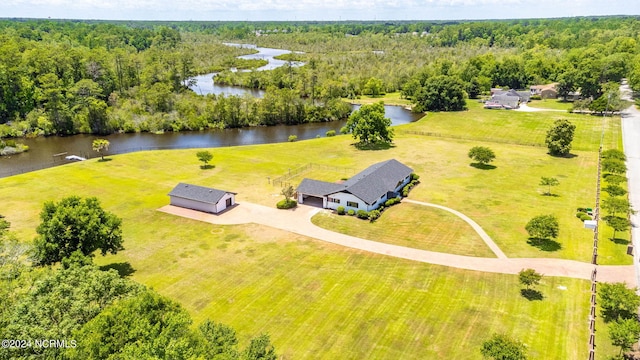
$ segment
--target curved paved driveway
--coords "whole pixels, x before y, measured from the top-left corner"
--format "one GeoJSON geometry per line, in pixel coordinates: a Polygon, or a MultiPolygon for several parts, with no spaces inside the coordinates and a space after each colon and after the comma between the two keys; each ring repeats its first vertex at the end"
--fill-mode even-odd
{"type": "Polygon", "coordinates": [[[478,234],[482,238],[485,243],[494,253],[498,258],[502,259],[506,259],[507,257],[487,233],[474,221],[470,218],[465,215],[464,214],[450,208],[435,204],[417,201],[408,199],[404,199],[403,202],[413,203],[424,206],[433,207],[450,212],[459,217],[469,224],[478,234]]]}
{"type": "MultiPolygon", "coordinates": [[[[322,209],[299,204],[297,208],[290,210],[282,210],[250,203],[240,203],[233,208],[221,214],[217,215],[167,205],[159,210],[163,212],[214,224],[227,225],[255,223],[272,227],[347,247],[390,256],[433,264],[471,270],[496,273],[515,274],[525,268],[532,268],[546,276],[559,276],[583,279],[590,279],[595,265],[576,261],[560,259],[530,258],[486,258],[466,256],[422,250],[372,241],[338,233],[323,229],[312,224],[310,218],[322,209]]],[[[599,281],[612,282],[623,281],[629,284],[635,284],[633,266],[597,266],[599,281]]]]}

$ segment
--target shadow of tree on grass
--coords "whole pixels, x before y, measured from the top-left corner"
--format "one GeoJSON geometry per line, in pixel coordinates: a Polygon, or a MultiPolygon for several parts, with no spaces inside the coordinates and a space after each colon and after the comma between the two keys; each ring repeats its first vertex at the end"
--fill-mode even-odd
{"type": "Polygon", "coordinates": [[[611,238],[610,240],[614,242],[615,244],[622,245],[627,245],[631,242],[630,241],[625,239],[619,238],[611,238]]]}
{"type": "Polygon", "coordinates": [[[118,263],[113,263],[105,265],[99,267],[101,271],[106,271],[110,269],[114,269],[115,270],[119,273],[120,277],[126,277],[130,276],[136,271],[131,265],[129,262],[122,262],[118,263]]]}
{"type": "Polygon", "coordinates": [[[579,156],[576,154],[568,153],[570,154],[558,155],[552,154],[548,152],[547,154],[555,158],[562,158],[571,159],[577,157],[579,156]]]}
{"type": "Polygon", "coordinates": [[[97,161],[99,162],[107,162],[112,161],[112,158],[102,158],[97,161]]]}
{"type": "Polygon", "coordinates": [[[522,296],[528,300],[531,301],[536,301],[536,300],[540,301],[544,299],[544,295],[538,290],[532,289],[521,289],[520,291],[522,296]]]}
{"type": "Polygon", "coordinates": [[[212,169],[215,168],[215,165],[212,165],[209,164],[205,165],[201,165],[200,168],[204,170],[212,169]]]}
{"type": "Polygon", "coordinates": [[[353,144],[358,150],[387,150],[395,147],[395,145],[388,143],[378,142],[376,143],[369,143],[365,144],[361,143],[357,143],[353,144]]]}
{"type": "Polygon", "coordinates": [[[497,168],[495,165],[478,163],[472,163],[469,165],[477,169],[484,170],[492,170],[497,168]]]}
{"type": "Polygon", "coordinates": [[[530,239],[526,242],[530,245],[536,247],[541,250],[544,251],[551,252],[560,250],[563,246],[558,242],[554,240],[548,239],[532,238],[528,238],[530,239]]]}

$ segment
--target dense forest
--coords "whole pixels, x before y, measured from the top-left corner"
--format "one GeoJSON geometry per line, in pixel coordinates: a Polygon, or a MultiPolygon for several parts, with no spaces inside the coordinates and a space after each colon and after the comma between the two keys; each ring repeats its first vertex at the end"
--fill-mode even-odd
{"type": "Polygon", "coordinates": [[[457,97],[475,98],[495,87],[526,89],[529,85],[556,82],[561,97],[577,91],[589,102],[596,102],[612,86],[606,84],[627,77],[634,89],[640,89],[640,22],[637,17],[592,17],[560,19],[449,22],[154,22],[63,21],[17,19],[0,21],[0,137],[148,131],[155,132],[329,121],[346,118],[351,110],[341,99],[399,91],[416,104],[415,110],[459,110],[459,106],[432,108],[429,97],[434,88],[449,90],[457,97]],[[252,70],[263,64],[258,60],[244,60],[236,58],[253,50],[223,45],[223,41],[243,42],[295,51],[284,59],[305,61],[302,67],[285,66],[271,71],[231,72],[231,68],[252,70]],[[200,96],[188,89],[192,76],[217,71],[216,82],[267,90],[264,99],[232,96],[200,96]]]}

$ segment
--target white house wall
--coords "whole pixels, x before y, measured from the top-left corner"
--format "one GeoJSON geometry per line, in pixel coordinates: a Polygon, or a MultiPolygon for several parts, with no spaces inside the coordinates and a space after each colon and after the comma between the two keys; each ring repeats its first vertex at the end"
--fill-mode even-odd
{"type": "Polygon", "coordinates": [[[210,204],[192,200],[171,196],[170,205],[176,206],[205,212],[214,213],[216,212],[216,208],[215,204],[210,204]]]}
{"type": "Polygon", "coordinates": [[[347,193],[336,193],[328,195],[328,198],[332,198],[339,199],[341,203],[338,203],[327,201],[326,209],[327,208],[335,210],[340,206],[342,206],[347,210],[353,209],[355,211],[359,210],[363,210],[368,211],[368,207],[367,204],[357,197],[351,194],[347,193]],[[358,208],[348,206],[346,202],[353,202],[358,203],[358,208]]]}
{"type": "Polygon", "coordinates": [[[232,207],[235,203],[235,195],[231,193],[227,193],[219,200],[215,207],[216,207],[216,212],[220,212],[226,209],[227,208],[226,203],[227,199],[231,198],[231,205],[232,207]]]}

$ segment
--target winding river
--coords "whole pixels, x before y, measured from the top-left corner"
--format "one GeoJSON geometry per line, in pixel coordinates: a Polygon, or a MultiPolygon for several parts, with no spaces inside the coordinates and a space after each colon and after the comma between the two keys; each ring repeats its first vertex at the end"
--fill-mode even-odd
{"type": "MultiPolygon", "coordinates": [[[[317,123],[289,126],[254,127],[248,128],[216,130],[196,132],[187,132],[156,134],[149,133],[115,134],[99,137],[109,139],[110,143],[108,154],[118,154],[144,150],[193,148],[208,148],[229,146],[286,142],[290,135],[296,135],[299,140],[303,140],[323,136],[330,130],[338,131],[347,121],[337,121],[335,122],[317,123]]],[[[4,177],[68,163],[64,156],[75,155],[87,158],[96,157],[97,153],[91,149],[93,139],[98,137],[94,135],[76,135],[68,137],[40,137],[21,141],[30,147],[30,151],[16,155],[0,157],[0,177],[4,177]]],[[[242,95],[246,93],[260,97],[262,92],[258,90],[216,85],[212,80],[214,74],[206,74],[196,78],[199,82],[191,88],[199,94],[215,94],[242,95]]],[[[415,121],[422,116],[396,106],[385,106],[386,116],[392,120],[392,125],[398,125],[415,121]]],[[[261,57],[268,60],[269,64],[257,70],[267,70],[287,63],[272,57],[289,52],[284,50],[264,48],[256,48],[260,53],[245,56],[261,57]]],[[[357,109],[359,105],[353,105],[353,109],[357,109]]]]}

